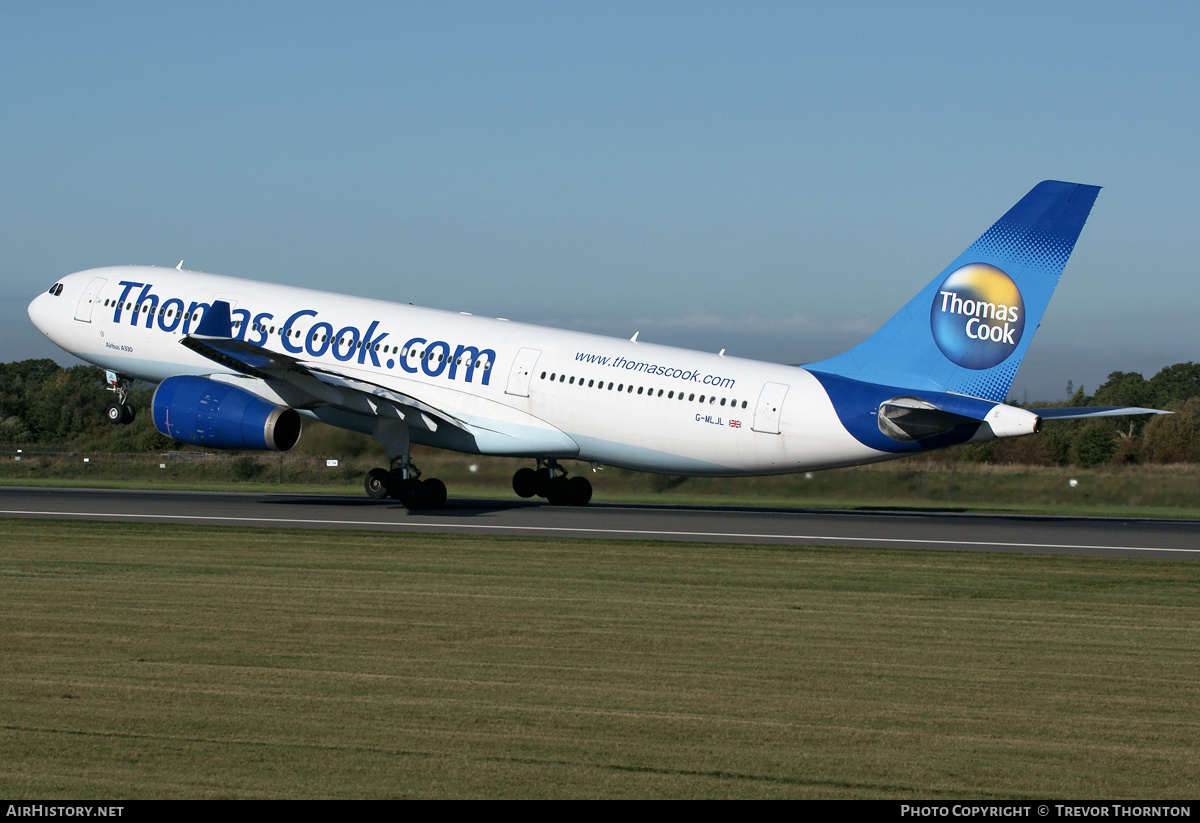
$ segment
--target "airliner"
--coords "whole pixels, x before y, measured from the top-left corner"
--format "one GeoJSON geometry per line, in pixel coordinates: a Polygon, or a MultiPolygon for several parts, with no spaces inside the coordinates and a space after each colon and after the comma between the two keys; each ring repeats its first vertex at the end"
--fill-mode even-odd
{"type": "Polygon", "coordinates": [[[1126,406],[1028,410],[1003,401],[1100,189],[1095,186],[1045,180],[1027,194],[873,335],[841,355],[798,367],[656,345],[633,338],[622,339],[196,272],[177,267],[117,266],[66,275],[33,300],[27,310],[34,325],[60,348],[103,369],[116,398],[106,411],[114,425],[133,421],[127,390],[134,379],[158,384],[150,409],[157,430],[182,443],[217,449],[287,451],[298,442],[304,417],[372,435],[384,448],[389,465],[370,470],[364,481],[369,497],[397,499],[411,509],[439,508],[447,498],[443,481],[422,476],[410,458],[412,442],[472,454],[528,458],[534,462],[514,473],[512,487],[520,497],[541,496],[553,505],[586,505],[593,487],[582,474],[569,475],[561,460],[691,476],[769,475],[859,465],[961,444],[1037,433],[1046,419],[1155,412],[1126,406]]]}

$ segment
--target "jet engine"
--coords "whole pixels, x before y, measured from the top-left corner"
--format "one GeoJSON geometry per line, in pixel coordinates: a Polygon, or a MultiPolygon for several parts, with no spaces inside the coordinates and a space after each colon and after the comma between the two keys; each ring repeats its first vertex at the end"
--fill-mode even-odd
{"type": "Polygon", "coordinates": [[[152,401],[152,413],[155,426],[162,433],[180,442],[197,444],[212,448],[243,450],[289,450],[298,442],[302,427],[300,415],[294,409],[278,406],[243,389],[203,377],[185,375],[169,377],[158,385],[152,401]]]}

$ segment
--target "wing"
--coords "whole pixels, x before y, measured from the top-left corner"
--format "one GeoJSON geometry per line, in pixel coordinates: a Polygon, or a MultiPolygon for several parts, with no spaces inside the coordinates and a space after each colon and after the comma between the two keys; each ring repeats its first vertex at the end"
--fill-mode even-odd
{"type": "Polygon", "coordinates": [[[244,375],[263,380],[293,408],[309,409],[324,405],[333,405],[376,416],[398,416],[390,413],[385,406],[397,411],[406,410],[436,417],[448,424],[465,427],[466,423],[449,413],[425,403],[418,399],[374,383],[342,375],[334,371],[309,367],[293,356],[269,350],[253,343],[233,338],[229,302],[217,300],[204,315],[195,332],[179,341],[186,347],[223,366],[244,375]]]}
{"type": "MultiPolygon", "coordinates": [[[[202,317],[194,333],[179,341],[186,347],[244,377],[224,379],[228,382],[238,381],[258,395],[295,409],[311,411],[325,405],[379,420],[395,420],[436,435],[439,443],[457,450],[490,454],[557,454],[565,456],[578,453],[578,445],[564,433],[539,420],[478,418],[456,413],[389,386],[300,360],[299,358],[232,337],[231,311],[227,301],[215,300],[202,317]]],[[[527,415],[504,408],[507,414],[527,415]]]]}

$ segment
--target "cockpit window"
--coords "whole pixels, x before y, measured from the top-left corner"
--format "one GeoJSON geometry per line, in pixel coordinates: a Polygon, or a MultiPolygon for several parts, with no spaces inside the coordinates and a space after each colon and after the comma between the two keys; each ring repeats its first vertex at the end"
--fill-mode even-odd
{"type": "Polygon", "coordinates": [[[48,291],[48,294],[55,296],[61,295],[63,288],[63,284],[59,283],[55,283],[48,291]]]}

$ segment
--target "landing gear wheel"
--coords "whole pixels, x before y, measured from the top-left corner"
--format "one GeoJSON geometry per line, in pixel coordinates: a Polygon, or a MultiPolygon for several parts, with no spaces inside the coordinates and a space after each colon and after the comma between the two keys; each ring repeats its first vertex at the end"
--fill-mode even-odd
{"type": "Polygon", "coordinates": [[[589,481],[585,478],[581,476],[573,476],[566,482],[569,490],[569,505],[576,506],[586,506],[592,497],[592,487],[589,481]]]}
{"type": "Polygon", "coordinates": [[[530,498],[535,496],[538,482],[538,478],[537,474],[533,469],[527,468],[521,468],[513,475],[512,482],[512,486],[515,493],[522,498],[530,498]]]}
{"type": "Polygon", "coordinates": [[[418,483],[415,477],[406,478],[401,469],[393,468],[389,473],[389,495],[393,498],[399,500],[403,500],[403,495],[405,491],[410,483],[418,483]]]}
{"type": "Polygon", "coordinates": [[[567,505],[570,501],[571,490],[566,477],[559,476],[549,480],[546,497],[547,501],[552,505],[559,506],[567,505]]]}
{"type": "Polygon", "coordinates": [[[391,476],[387,470],[380,468],[369,470],[365,480],[365,487],[367,495],[373,499],[383,499],[387,497],[391,491],[392,481],[391,476]]]}
{"type": "Polygon", "coordinates": [[[132,423],[136,413],[134,407],[128,403],[129,385],[128,379],[108,370],[106,374],[106,381],[108,385],[108,390],[113,391],[117,398],[117,402],[108,405],[105,414],[110,424],[125,425],[132,423]]]}
{"type": "Polygon", "coordinates": [[[431,478],[422,482],[422,494],[424,507],[431,509],[438,509],[444,506],[447,498],[447,490],[445,484],[439,479],[435,478],[431,478]]]}
{"type": "Polygon", "coordinates": [[[402,479],[393,472],[392,477],[391,496],[401,502],[407,509],[420,508],[422,481],[413,477],[402,479]]]}
{"type": "Polygon", "coordinates": [[[545,498],[549,497],[552,479],[548,468],[543,467],[537,469],[534,473],[534,491],[537,496],[545,498]]]}

